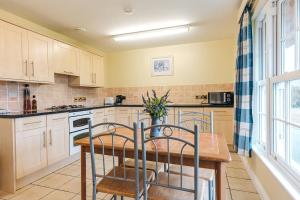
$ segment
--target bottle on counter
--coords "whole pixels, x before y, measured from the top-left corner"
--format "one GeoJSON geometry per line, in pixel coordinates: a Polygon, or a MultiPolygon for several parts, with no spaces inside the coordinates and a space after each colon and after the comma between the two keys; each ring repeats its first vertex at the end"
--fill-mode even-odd
{"type": "Polygon", "coordinates": [[[23,109],[25,113],[31,112],[31,104],[30,95],[30,91],[29,84],[25,84],[24,91],[24,104],[23,109]]]}
{"type": "Polygon", "coordinates": [[[37,112],[37,102],[36,97],[37,96],[33,95],[32,104],[32,112],[37,112]]]}

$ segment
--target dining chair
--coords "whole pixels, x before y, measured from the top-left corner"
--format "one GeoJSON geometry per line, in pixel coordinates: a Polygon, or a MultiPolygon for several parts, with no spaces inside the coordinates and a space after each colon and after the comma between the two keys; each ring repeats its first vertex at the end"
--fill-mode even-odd
{"type": "MultiPolygon", "coordinates": [[[[150,118],[149,114],[144,111],[141,112],[139,109],[137,112],[137,120],[138,128],[142,127],[141,126],[142,121],[146,126],[150,126],[151,120],[151,116],[150,118]]],[[[147,161],[146,169],[151,170],[154,172],[156,172],[156,167],[155,162],[151,161],[147,161]]],[[[131,158],[127,159],[125,163],[126,167],[134,167],[135,165],[134,159],[129,159],[131,158]]],[[[166,170],[166,166],[162,163],[158,163],[158,172],[163,171],[161,170],[166,170]]],[[[139,167],[141,170],[143,166],[142,164],[142,160],[139,160],[139,167]]],[[[163,121],[162,119],[162,123],[165,123],[165,117],[163,121]]]]}
{"type": "Polygon", "coordinates": [[[149,180],[144,179],[144,188],[150,188],[144,191],[144,200],[178,200],[189,199],[200,200],[204,199],[206,186],[206,182],[198,177],[199,171],[199,134],[197,125],[194,126],[194,130],[190,130],[179,126],[162,124],[148,127],[145,128],[143,123],[141,123],[142,154],[143,162],[143,176],[146,177],[147,175],[146,165],[147,161],[147,156],[151,156],[155,160],[156,166],[159,161],[164,160],[169,167],[171,163],[171,150],[179,156],[178,160],[180,160],[180,174],[172,174],[169,172],[160,172],[155,174],[155,179],[149,180]],[[194,177],[186,176],[182,173],[183,165],[183,158],[184,152],[188,149],[194,153],[194,177]],[[161,127],[162,135],[158,137],[148,137],[145,133],[149,131],[154,127],[161,127]],[[193,142],[179,135],[174,134],[174,131],[182,135],[178,130],[184,131],[185,136],[189,135],[188,138],[193,138],[193,142]]]}
{"type": "Polygon", "coordinates": [[[200,127],[200,131],[208,133],[208,132],[213,134],[214,132],[214,115],[213,111],[212,111],[208,113],[204,112],[188,111],[183,111],[179,110],[178,113],[178,126],[182,126],[184,127],[191,128],[196,124],[200,127]]]}
{"type": "Polygon", "coordinates": [[[146,176],[142,176],[142,171],[138,167],[138,149],[137,126],[136,122],[133,124],[133,128],[122,124],[109,122],[92,125],[91,119],[89,122],[89,132],[90,152],[92,172],[92,176],[93,194],[92,193],[93,200],[96,200],[96,194],[99,192],[105,193],[112,194],[114,199],[116,200],[119,195],[123,200],[125,196],[126,197],[134,198],[136,200],[140,199],[144,189],[143,184],[143,177],[146,177],[147,180],[151,180],[154,176],[154,174],[151,170],[146,172],[146,176]],[[134,149],[134,158],[135,168],[129,168],[125,165],[121,166],[115,166],[115,149],[117,148],[122,149],[123,163],[126,155],[126,151],[129,147],[134,149]],[[97,168],[95,162],[95,152],[101,154],[102,154],[102,172],[96,170],[97,168]],[[108,155],[112,155],[112,169],[106,174],[106,164],[105,157],[106,153],[108,155]],[[100,126],[106,127],[107,131],[94,135],[93,134],[93,129],[100,126]],[[107,139],[111,144],[111,148],[110,152],[106,152],[104,146],[107,139]],[[122,134],[121,129],[115,127],[121,127],[131,131],[132,135],[128,135],[128,131],[122,134]],[[100,181],[96,182],[98,177],[100,181]]]}
{"type": "MultiPolygon", "coordinates": [[[[200,128],[203,132],[207,132],[207,127],[209,127],[209,133],[214,134],[213,128],[214,124],[214,114],[213,112],[207,113],[203,112],[199,112],[183,111],[179,110],[178,113],[178,126],[182,126],[186,128],[190,128],[188,123],[192,122],[192,125],[198,124],[202,128],[200,128]]],[[[200,173],[198,174],[199,178],[206,180],[208,184],[209,198],[209,200],[214,200],[215,198],[215,172],[213,169],[201,168],[200,169],[200,173]]],[[[185,166],[184,165],[183,170],[184,175],[192,177],[194,177],[193,167],[185,166]]],[[[177,174],[181,173],[180,172],[180,166],[178,165],[171,165],[168,169],[170,173],[177,174]]]]}

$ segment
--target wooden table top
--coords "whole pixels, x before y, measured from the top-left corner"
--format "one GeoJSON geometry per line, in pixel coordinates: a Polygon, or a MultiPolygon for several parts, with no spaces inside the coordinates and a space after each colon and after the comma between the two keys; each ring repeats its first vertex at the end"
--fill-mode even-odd
{"type": "MultiPolygon", "coordinates": [[[[219,162],[227,162],[231,161],[231,157],[229,152],[225,138],[222,134],[200,133],[199,142],[199,150],[200,160],[219,162]]],[[[180,154],[181,147],[183,143],[174,140],[170,140],[170,154],[173,156],[179,156],[180,154]]],[[[172,135],[173,137],[177,137],[187,141],[193,144],[194,142],[194,138],[192,134],[184,132],[174,131],[172,135]]],[[[157,140],[156,142],[159,154],[163,154],[167,153],[167,144],[166,140],[157,140]]],[[[114,144],[115,151],[123,151],[123,146],[125,139],[115,136],[114,138],[115,146],[114,144]]],[[[112,149],[112,141],[111,136],[105,136],[100,138],[103,140],[105,150],[106,149],[112,149]]],[[[129,137],[133,137],[133,133],[129,129],[123,128],[117,128],[116,133],[129,137]]],[[[193,158],[194,154],[193,148],[186,146],[183,152],[184,158],[189,157],[193,158]]],[[[88,138],[84,138],[74,142],[78,145],[88,147],[90,146],[88,138]]],[[[133,144],[130,142],[126,142],[126,151],[133,151],[133,144]]],[[[152,150],[155,154],[153,143],[149,142],[147,145],[147,153],[152,150]]],[[[101,147],[99,139],[95,138],[94,143],[95,148],[99,148],[101,147]]],[[[141,152],[141,142],[140,140],[141,136],[141,130],[138,131],[139,148],[141,152]]]]}

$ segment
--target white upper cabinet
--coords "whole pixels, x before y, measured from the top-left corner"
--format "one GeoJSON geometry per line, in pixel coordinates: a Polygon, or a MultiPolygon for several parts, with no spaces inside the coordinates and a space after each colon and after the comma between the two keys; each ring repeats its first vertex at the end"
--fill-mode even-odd
{"type": "Polygon", "coordinates": [[[79,69],[78,56],[79,50],[76,48],[72,46],[58,41],[54,41],[54,67],[55,73],[62,74],[77,76],[79,75],[79,69]]]}
{"type": "Polygon", "coordinates": [[[93,54],[83,50],[79,50],[79,68],[80,74],[79,72],[79,77],[70,77],[70,85],[76,86],[93,87],[103,87],[104,83],[104,72],[103,57],[93,54]]]}
{"type": "Polygon", "coordinates": [[[53,40],[38,34],[32,32],[28,32],[28,57],[29,65],[28,63],[30,74],[30,80],[41,82],[53,82],[54,80],[54,74],[52,68],[51,70],[51,65],[53,49],[53,40]]]}
{"type": "Polygon", "coordinates": [[[0,21],[0,79],[5,80],[14,80],[19,81],[28,80],[28,67],[27,69],[28,63],[26,53],[28,53],[23,51],[25,46],[27,45],[26,32],[25,30],[16,26],[0,21]]]}
{"type": "Polygon", "coordinates": [[[2,21],[0,21],[0,80],[18,81],[33,82],[38,82],[45,83],[54,82],[54,74],[51,65],[52,54],[53,48],[53,44],[51,39],[35,33],[26,30],[2,21]]]}
{"type": "Polygon", "coordinates": [[[92,58],[93,64],[93,80],[92,78],[93,84],[97,87],[103,87],[104,85],[104,61],[103,57],[101,57],[97,55],[93,55],[93,60],[92,58]]]}

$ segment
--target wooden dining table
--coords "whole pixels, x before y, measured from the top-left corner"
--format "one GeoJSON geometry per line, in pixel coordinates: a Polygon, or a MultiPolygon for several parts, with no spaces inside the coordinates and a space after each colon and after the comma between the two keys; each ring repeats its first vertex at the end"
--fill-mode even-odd
{"type": "MultiPolygon", "coordinates": [[[[216,194],[217,200],[226,200],[226,186],[225,163],[231,162],[231,158],[224,135],[222,134],[201,133],[199,139],[199,167],[211,169],[215,170],[216,180],[216,194]]],[[[114,143],[114,148],[112,148],[112,141],[111,137],[106,136],[102,138],[104,146],[104,155],[113,155],[118,157],[118,163],[122,164],[124,159],[123,152],[123,147],[124,139],[120,137],[115,136],[114,143]],[[114,152],[111,150],[114,149],[114,152]]],[[[76,141],[76,144],[81,146],[81,199],[86,200],[86,156],[87,152],[90,152],[90,144],[88,138],[83,138],[76,141]]],[[[180,150],[179,141],[170,142],[170,162],[173,164],[180,164],[180,150]]],[[[188,166],[194,166],[194,152],[192,148],[188,148],[183,151],[183,165],[188,166]]],[[[168,156],[165,144],[158,144],[158,162],[168,163],[168,156]]],[[[182,133],[179,131],[173,131],[172,136],[175,137],[179,137],[194,144],[194,137],[188,134],[182,133]]],[[[146,156],[148,161],[156,161],[156,155],[153,147],[147,148],[147,152],[146,156]]],[[[127,143],[125,158],[134,158],[134,151],[133,144],[127,143]]],[[[99,140],[95,138],[94,143],[95,154],[102,154],[102,146],[99,140]]],[[[127,136],[133,135],[131,130],[123,128],[117,128],[116,131],[119,134],[123,134],[127,136]]],[[[138,137],[139,143],[139,159],[142,159],[141,144],[140,136],[138,137]]],[[[140,135],[140,130],[138,130],[138,135],[140,135]]]]}

